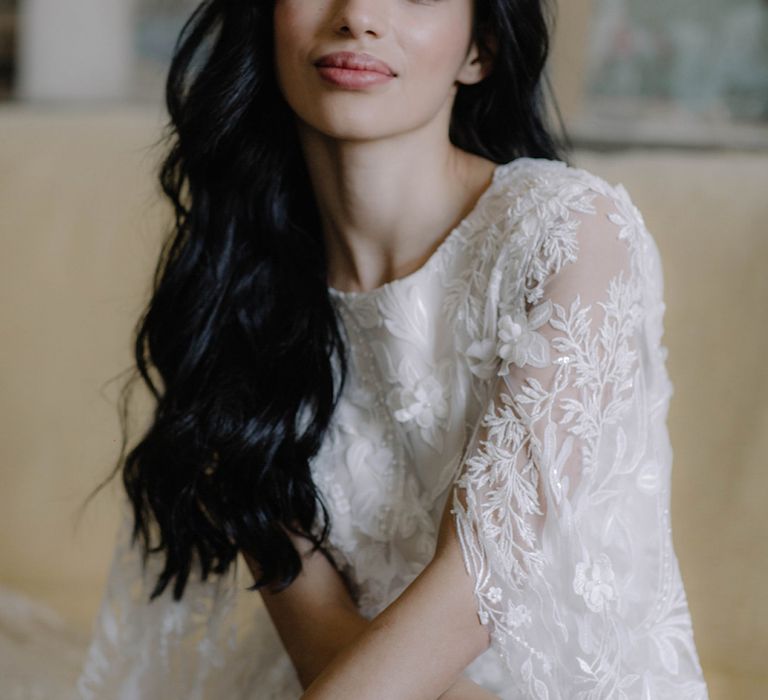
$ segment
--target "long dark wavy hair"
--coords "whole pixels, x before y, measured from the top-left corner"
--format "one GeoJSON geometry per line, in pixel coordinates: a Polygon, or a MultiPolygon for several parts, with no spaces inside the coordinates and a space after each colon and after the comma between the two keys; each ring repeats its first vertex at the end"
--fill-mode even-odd
{"type": "MultiPolygon", "coordinates": [[[[339,320],[327,291],[325,251],[317,206],[295,129],[293,114],[278,87],[273,57],[273,0],[205,0],[191,13],[176,42],[165,89],[169,120],[161,142],[167,146],[158,172],[162,191],[175,212],[154,273],[151,297],[134,330],[135,365],[121,395],[122,448],[114,468],[87,501],[119,472],[134,513],[133,546],[140,540],[144,564],[151,553],[164,553],[164,566],[149,597],[151,601],[171,584],[175,601],[180,599],[196,562],[202,578],[227,572],[241,550],[258,562],[261,575],[249,589],[284,590],[302,570],[301,559],[288,533],[306,537],[334,564],[325,546],[330,526],[329,512],[311,477],[310,462],[319,449],[346,379],[348,362],[339,320]],[[129,387],[140,378],[152,394],[154,412],[149,427],[126,455],[129,387]],[[319,510],[322,514],[322,530],[315,532],[319,510]]],[[[570,145],[546,71],[553,14],[546,0],[475,0],[472,33],[480,49],[494,56],[492,72],[477,84],[458,86],[448,134],[454,146],[502,164],[523,156],[563,160],[570,145]],[[553,106],[562,132],[557,139],[548,126],[548,103],[553,106]]]]}

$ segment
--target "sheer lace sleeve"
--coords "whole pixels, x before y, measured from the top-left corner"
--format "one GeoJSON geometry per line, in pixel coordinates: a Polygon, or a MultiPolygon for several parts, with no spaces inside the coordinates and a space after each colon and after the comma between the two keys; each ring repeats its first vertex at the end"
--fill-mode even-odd
{"type": "Polygon", "coordinates": [[[251,583],[242,562],[227,575],[202,581],[198,575],[191,576],[181,602],[173,601],[170,588],[150,603],[148,598],[161,567],[158,559],[150,557],[147,568],[143,571],[138,547],[131,544],[132,517],[127,498],[121,499],[121,519],[102,603],[93,625],[93,634],[77,684],[76,697],[81,700],[166,700],[173,698],[192,700],[250,699],[257,700],[283,700],[301,695],[301,686],[257,592],[244,590],[251,583]]]}
{"type": "Polygon", "coordinates": [[[474,580],[478,619],[490,629],[492,647],[501,655],[511,675],[512,697],[556,700],[644,698],[658,700],[708,697],[694,643],[685,594],[672,546],[668,505],[671,451],[667,443],[663,358],[654,329],[662,311],[660,270],[646,264],[652,244],[641,217],[621,185],[585,187],[577,182],[559,191],[564,196],[536,204],[539,227],[529,254],[514,252],[490,337],[495,339],[497,362],[483,413],[471,437],[454,484],[451,505],[467,570],[474,580]]]}

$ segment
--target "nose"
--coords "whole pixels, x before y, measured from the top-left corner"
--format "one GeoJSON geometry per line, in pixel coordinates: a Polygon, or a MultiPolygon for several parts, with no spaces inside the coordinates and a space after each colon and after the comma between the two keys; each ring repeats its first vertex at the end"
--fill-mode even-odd
{"type": "Polygon", "coordinates": [[[356,37],[369,33],[378,36],[382,36],[385,30],[386,16],[386,7],[390,0],[338,0],[335,4],[335,11],[332,25],[337,33],[350,35],[356,37]]]}

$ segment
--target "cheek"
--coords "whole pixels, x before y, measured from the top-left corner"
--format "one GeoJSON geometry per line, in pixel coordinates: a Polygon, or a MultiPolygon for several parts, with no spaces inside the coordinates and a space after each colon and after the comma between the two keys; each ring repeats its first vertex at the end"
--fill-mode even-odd
{"type": "Polygon", "coordinates": [[[273,29],[275,49],[276,53],[281,54],[285,53],[290,46],[295,42],[300,24],[297,14],[293,11],[291,3],[282,3],[278,2],[275,6],[273,16],[273,29]]]}
{"type": "Polygon", "coordinates": [[[275,55],[282,61],[290,61],[291,58],[301,54],[302,47],[306,46],[314,30],[313,23],[315,18],[305,8],[301,9],[301,3],[294,0],[278,0],[275,4],[273,14],[273,27],[275,50],[275,55]]]}
{"type": "Polygon", "coordinates": [[[413,75],[425,76],[432,82],[443,84],[452,84],[462,64],[469,39],[464,23],[457,20],[452,22],[444,22],[431,26],[424,26],[414,29],[403,36],[404,54],[408,60],[408,72],[413,75]]]}

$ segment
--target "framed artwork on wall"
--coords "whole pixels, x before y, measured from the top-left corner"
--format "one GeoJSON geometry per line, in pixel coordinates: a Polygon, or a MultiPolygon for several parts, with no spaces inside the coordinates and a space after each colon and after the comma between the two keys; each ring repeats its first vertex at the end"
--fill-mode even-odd
{"type": "Polygon", "coordinates": [[[622,145],[667,146],[706,148],[768,148],[768,0],[593,0],[586,60],[584,93],[579,112],[570,122],[575,141],[595,148],[622,145]]]}

